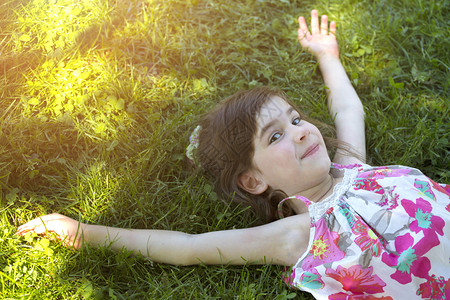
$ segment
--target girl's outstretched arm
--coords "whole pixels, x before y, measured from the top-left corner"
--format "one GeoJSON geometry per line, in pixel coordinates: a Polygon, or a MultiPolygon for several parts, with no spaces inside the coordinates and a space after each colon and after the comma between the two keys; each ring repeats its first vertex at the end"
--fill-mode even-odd
{"type": "MultiPolygon", "coordinates": [[[[327,88],[328,98],[328,105],[330,113],[335,119],[336,130],[338,139],[350,144],[353,148],[361,154],[361,158],[365,160],[366,151],[365,144],[364,110],[361,102],[348,77],[339,59],[339,55],[338,46],[335,35],[336,31],[336,22],[330,22],[328,30],[328,17],[324,14],[319,25],[319,18],[317,10],[311,11],[311,31],[309,31],[304,17],[299,17],[299,21],[298,38],[301,45],[315,56],[319,63],[319,66],[327,88]]],[[[349,157],[338,151],[333,161],[337,163],[349,163],[360,162],[357,158],[349,157]]]]}
{"type": "Polygon", "coordinates": [[[106,246],[111,245],[112,250],[120,250],[124,248],[136,254],[140,254],[147,257],[156,262],[179,265],[208,264],[231,264],[240,265],[248,263],[265,264],[270,263],[289,266],[294,263],[306,249],[309,233],[309,215],[305,214],[294,216],[262,226],[245,229],[241,229],[211,232],[193,235],[175,231],[136,229],[124,229],[104,226],[84,224],[65,216],[58,214],[52,214],[37,218],[19,227],[16,234],[22,235],[28,232],[34,232],[41,234],[52,232],[67,246],[81,248],[83,241],[93,246],[106,246]]]}

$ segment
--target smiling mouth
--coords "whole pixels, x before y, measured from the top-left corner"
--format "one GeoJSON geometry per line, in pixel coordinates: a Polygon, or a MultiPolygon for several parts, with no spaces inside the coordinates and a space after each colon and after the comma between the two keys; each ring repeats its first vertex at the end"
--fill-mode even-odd
{"type": "Polygon", "coordinates": [[[306,151],[301,158],[302,159],[303,159],[314,154],[315,153],[319,150],[319,145],[317,144],[310,146],[306,151]]]}

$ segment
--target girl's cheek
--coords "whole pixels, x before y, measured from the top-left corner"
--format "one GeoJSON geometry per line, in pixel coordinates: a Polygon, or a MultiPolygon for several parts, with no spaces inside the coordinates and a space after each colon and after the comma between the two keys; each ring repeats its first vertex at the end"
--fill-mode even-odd
{"type": "Polygon", "coordinates": [[[312,128],[311,127],[311,132],[315,132],[315,134],[321,136],[322,138],[322,135],[319,129],[315,126],[311,124],[312,128]]]}
{"type": "Polygon", "coordinates": [[[275,152],[275,155],[281,159],[286,158],[291,154],[295,154],[293,143],[290,144],[285,141],[281,142],[283,143],[279,143],[278,147],[275,152]]]}

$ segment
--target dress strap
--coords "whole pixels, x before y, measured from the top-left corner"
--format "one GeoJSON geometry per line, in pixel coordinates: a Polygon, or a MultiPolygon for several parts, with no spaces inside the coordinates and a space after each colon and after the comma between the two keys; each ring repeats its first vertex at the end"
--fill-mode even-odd
{"type": "Polygon", "coordinates": [[[283,211],[283,204],[284,204],[286,200],[295,199],[297,199],[303,201],[307,207],[309,207],[311,203],[311,201],[305,197],[296,195],[298,196],[294,196],[288,197],[280,201],[277,208],[278,215],[279,219],[280,219],[284,218],[283,211]]]}

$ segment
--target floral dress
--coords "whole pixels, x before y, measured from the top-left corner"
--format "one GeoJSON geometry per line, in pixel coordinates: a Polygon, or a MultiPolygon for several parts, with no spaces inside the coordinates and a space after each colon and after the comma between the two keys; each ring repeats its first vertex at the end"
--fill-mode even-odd
{"type": "Polygon", "coordinates": [[[432,181],[416,169],[402,166],[374,167],[358,165],[345,166],[333,164],[333,168],[344,169],[345,173],[342,182],[337,184],[332,195],[318,203],[312,203],[303,197],[295,196],[307,205],[311,217],[310,240],[307,250],[299,259],[285,279],[290,286],[309,292],[319,299],[450,299],[450,186],[442,186],[432,181]]]}

